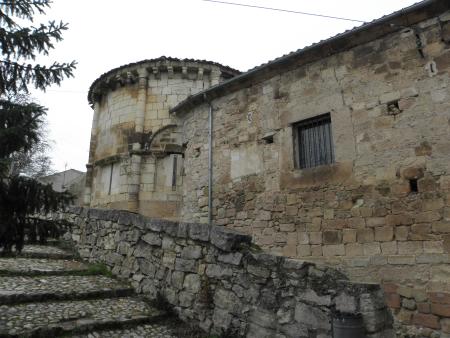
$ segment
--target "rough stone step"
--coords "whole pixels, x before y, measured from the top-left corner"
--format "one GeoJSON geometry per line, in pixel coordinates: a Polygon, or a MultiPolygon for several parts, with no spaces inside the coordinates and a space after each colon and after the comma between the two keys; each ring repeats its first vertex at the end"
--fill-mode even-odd
{"type": "Polygon", "coordinates": [[[74,254],[57,247],[48,245],[25,245],[21,252],[18,256],[20,257],[33,258],[38,258],[59,259],[74,259],[74,254]]]}
{"type": "Polygon", "coordinates": [[[0,305],[0,337],[58,337],[64,335],[82,333],[90,330],[94,331],[98,330],[115,329],[147,323],[155,323],[166,317],[165,313],[150,306],[143,299],[127,297],[129,298],[117,298],[75,301],[68,301],[33,303],[14,305],[0,305]]]}
{"type": "Polygon", "coordinates": [[[150,337],[153,338],[179,338],[180,336],[175,334],[170,326],[166,324],[158,323],[153,324],[147,324],[139,325],[134,327],[112,330],[94,331],[90,331],[83,334],[78,334],[71,337],[75,338],[125,338],[123,337],[132,338],[150,337]]]}
{"type": "Polygon", "coordinates": [[[134,290],[129,284],[104,276],[95,275],[93,276],[50,276],[28,277],[0,277],[0,304],[14,304],[28,302],[34,302],[54,300],[80,300],[98,298],[121,297],[132,295],[134,290]]]}
{"type": "Polygon", "coordinates": [[[88,270],[88,266],[79,261],[67,260],[42,259],[32,258],[0,258],[0,275],[47,275],[70,274],[76,274],[81,272],[85,272],[88,270]]]}
{"type": "Polygon", "coordinates": [[[95,330],[90,330],[82,334],[78,334],[71,336],[74,338],[140,338],[144,337],[157,338],[211,338],[212,336],[202,331],[198,328],[182,322],[175,318],[168,318],[153,324],[143,324],[132,327],[124,327],[119,329],[95,330]]]}

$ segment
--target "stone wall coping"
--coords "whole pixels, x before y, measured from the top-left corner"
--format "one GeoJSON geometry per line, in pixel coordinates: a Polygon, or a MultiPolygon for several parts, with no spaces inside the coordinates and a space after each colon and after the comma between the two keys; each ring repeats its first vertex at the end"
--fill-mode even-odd
{"type": "MultiPolygon", "coordinates": [[[[181,222],[177,222],[161,219],[148,217],[135,213],[124,210],[105,209],[80,207],[69,207],[67,212],[89,219],[116,222],[120,225],[129,226],[133,226],[141,230],[149,230],[153,232],[164,233],[170,236],[181,238],[186,238],[211,244],[222,251],[229,252],[231,256],[235,251],[239,251],[243,247],[248,247],[252,241],[252,237],[222,226],[209,226],[208,224],[181,222]]],[[[308,270],[308,276],[318,277],[323,278],[323,275],[328,274],[332,277],[334,286],[338,289],[345,290],[350,294],[358,294],[363,290],[374,291],[381,290],[381,285],[374,283],[366,283],[350,281],[344,274],[335,268],[331,268],[319,263],[295,259],[264,252],[252,252],[248,250],[241,254],[245,259],[247,265],[253,265],[270,269],[277,265],[287,272],[301,271],[305,269],[308,270]]]]}
{"type": "Polygon", "coordinates": [[[116,222],[120,225],[127,226],[133,226],[143,230],[166,233],[167,235],[182,238],[186,238],[210,243],[223,251],[230,252],[238,249],[242,245],[250,245],[252,241],[252,237],[227,228],[222,226],[209,226],[208,224],[194,223],[178,222],[155,218],[148,217],[135,213],[123,210],[102,209],[78,207],[70,207],[68,212],[87,218],[106,221],[116,222]]]}

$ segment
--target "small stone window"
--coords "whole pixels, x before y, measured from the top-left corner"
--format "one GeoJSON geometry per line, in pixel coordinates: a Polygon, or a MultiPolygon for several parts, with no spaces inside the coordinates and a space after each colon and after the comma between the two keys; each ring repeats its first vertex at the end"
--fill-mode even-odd
{"type": "Polygon", "coordinates": [[[329,113],[298,122],[293,125],[294,138],[295,164],[296,168],[304,169],[334,163],[334,150],[331,125],[331,117],[329,113]]]}

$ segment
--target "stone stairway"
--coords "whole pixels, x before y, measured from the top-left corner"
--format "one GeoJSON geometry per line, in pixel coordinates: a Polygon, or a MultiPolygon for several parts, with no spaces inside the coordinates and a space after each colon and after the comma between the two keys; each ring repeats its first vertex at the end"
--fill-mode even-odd
{"type": "Polygon", "coordinates": [[[128,283],[111,278],[96,265],[90,265],[74,260],[71,254],[55,247],[45,246],[27,246],[19,257],[0,258],[0,337],[150,337],[161,338],[192,337],[179,332],[189,332],[175,318],[171,318],[165,311],[155,308],[144,299],[136,295],[128,283]]]}

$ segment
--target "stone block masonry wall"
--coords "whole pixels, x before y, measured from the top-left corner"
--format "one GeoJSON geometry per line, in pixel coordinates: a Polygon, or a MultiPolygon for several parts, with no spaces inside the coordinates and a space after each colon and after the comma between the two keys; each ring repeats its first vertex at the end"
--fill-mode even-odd
{"type": "Polygon", "coordinates": [[[403,328],[399,330],[403,335],[413,337],[417,336],[422,337],[448,337],[450,333],[450,293],[446,292],[427,292],[423,289],[418,288],[408,284],[384,283],[383,287],[385,291],[386,301],[388,305],[393,311],[399,322],[403,324],[403,328]],[[418,329],[419,326],[426,329],[418,329]],[[437,333],[441,330],[441,334],[437,333]]]}
{"type": "MultiPolygon", "coordinates": [[[[449,114],[450,104],[450,11],[412,27],[306,65],[293,66],[282,73],[214,99],[213,182],[213,215],[215,224],[227,226],[252,235],[256,243],[266,249],[292,257],[309,257],[314,258],[399,255],[410,261],[423,262],[417,256],[428,254],[447,255],[450,251],[450,134],[449,114]],[[335,156],[335,163],[300,170],[295,164],[295,141],[293,123],[330,113],[335,156]],[[425,57],[420,57],[415,32],[419,32],[425,57]],[[267,134],[272,134],[272,142],[265,142],[267,134]]],[[[184,188],[181,218],[186,221],[204,221],[207,214],[208,152],[208,105],[204,104],[178,116],[186,145],[184,188]]]]}
{"type": "MultiPolygon", "coordinates": [[[[415,301],[433,303],[429,295],[438,292],[448,294],[450,290],[450,53],[450,11],[419,23],[347,50],[324,57],[314,62],[293,64],[274,76],[257,78],[250,84],[223,93],[211,101],[214,113],[213,129],[213,222],[248,234],[265,250],[288,257],[340,266],[351,280],[391,284],[413,289],[412,294],[426,294],[427,299],[415,301]],[[295,123],[325,114],[330,115],[335,163],[309,168],[299,168],[294,155],[299,145],[295,137],[295,123]],[[423,47],[420,52],[417,47],[418,37],[423,47]]],[[[204,132],[208,126],[208,104],[203,104],[178,114],[186,145],[182,219],[186,221],[205,221],[208,210],[208,135],[204,132]]],[[[444,312],[421,312],[422,308],[410,306],[412,298],[405,301],[406,308],[394,307],[397,318],[405,324],[449,333],[444,312]]]]}
{"type": "Polygon", "coordinates": [[[350,283],[342,273],[334,269],[270,254],[255,252],[251,248],[251,237],[222,227],[193,223],[180,223],[147,218],[143,216],[123,211],[79,208],[73,208],[62,216],[73,224],[72,235],[81,256],[89,261],[106,263],[117,276],[131,279],[136,290],[154,299],[161,293],[182,319],[197,324],[209,333],[226,333],[234,337],[241,336],[263,338],[286,337],[332,337],[332,318],[337,314],[362,314],[364,329],[368,337],[394,337],[391,316],[383,300],[383,292],[377,285],[350,283]]]}

